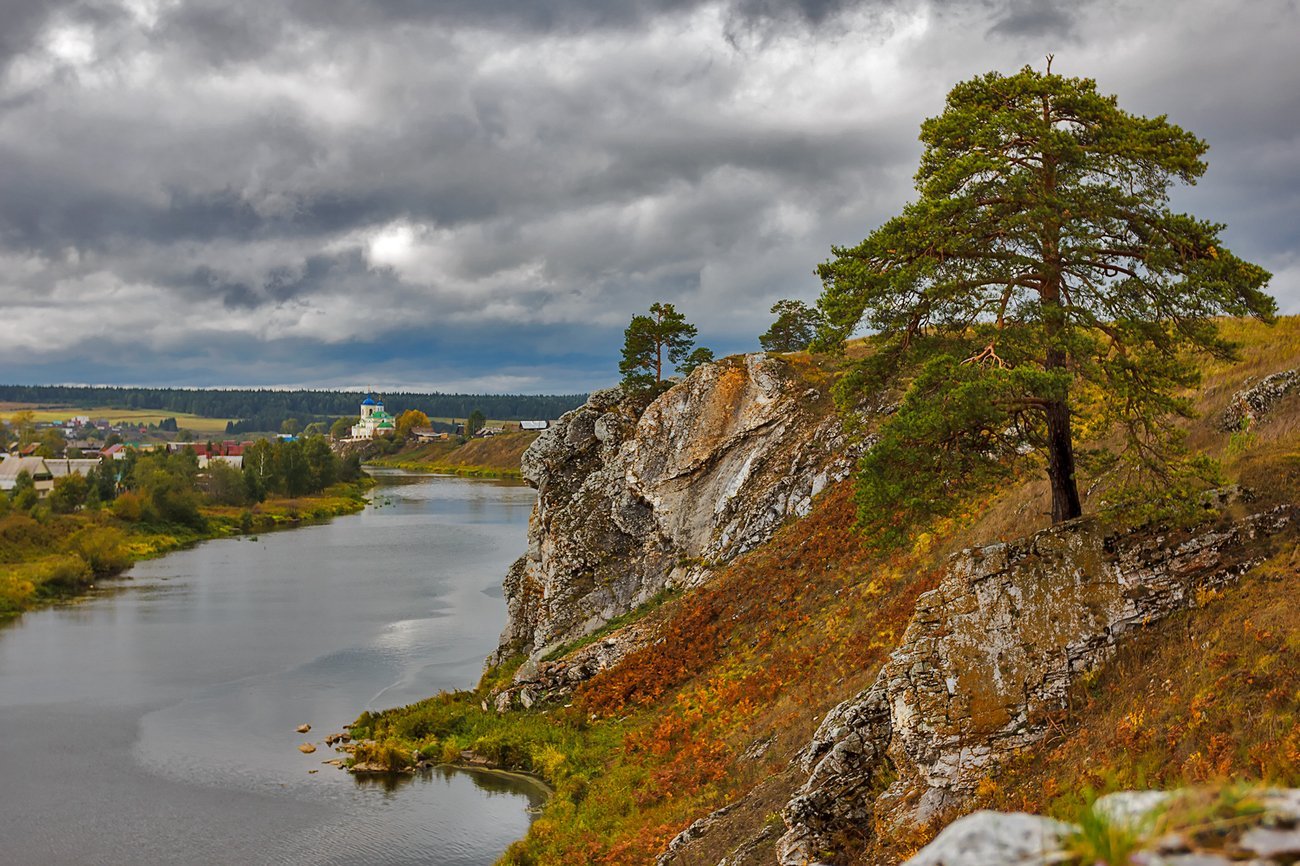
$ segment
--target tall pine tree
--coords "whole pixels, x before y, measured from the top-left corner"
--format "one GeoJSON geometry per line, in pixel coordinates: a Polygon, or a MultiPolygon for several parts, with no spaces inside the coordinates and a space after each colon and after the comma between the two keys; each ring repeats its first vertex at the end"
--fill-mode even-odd
{"type": "Polygon", "coordinates": [[[960,84],[949,93],[944,112],[921,125],[924,151],[915,183],[920,197],[855,247],[832,249],[836,257],[819,267],[824,289],[819,303],[828,324],[821,340],[832,348],[861,326],[879,333],[882,350],[851,378],[848,392],[899,386],[905,395],[863,463],[858,501],[864,521],[898,540],[909,528],[897,515],[905,511],[922,520],[952,512],[970,491],[999,478],[1028,453],[1041,454],[1050,482],[1054,523],[1080,515],[1074,426],[1087,396],[1088,432],[1094,439],[1117,427],[1124,435],[1110,466],[1174,482],[1182,465],[1172,418],[1192,412],[1181,392],[1198,381],[1191,355],[1230,356],[1234,348],[1218,335],[1213,316],[1272,317],[1276,304],[1263,292],[1271,275],[1227,251],[1218,235],[1225,227],[1170,210],[1167,193],[1174,180],[1192,184],[1205,170],[1206,143],[1162,117],[1146,118],[1124,112],[1091,81],[1053,74],[1050,56],[1045,74],[1027,67],[1013,76],[991,73],[960,84]]]}

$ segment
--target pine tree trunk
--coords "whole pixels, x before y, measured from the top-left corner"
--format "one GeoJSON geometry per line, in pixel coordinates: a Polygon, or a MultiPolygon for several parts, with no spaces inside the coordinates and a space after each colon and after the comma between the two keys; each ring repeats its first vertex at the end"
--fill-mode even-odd
{"type": "Polygon", "coordinates": [[[1079,517],[1082,511],[1075,475],[1075,463],[1072,445],[1071,420],[1068,405],[1063,401],[1053,401],[1046,408],[1048,435],[1048,471],[1052,494],[1052,522],[1057,523],[1079,517]]]}
{"type": "MultiPolygon", "coordinates": [[[[1076,483],[1070,413],[1067,399],[1050,400],[1046,407],[1048,470],[1052,493],[1052,520],[1054,524],[1079,517],[1082,510],[1076,483]]],[[[1049,371],[1064,370],[1067,366],[1067,352],[1060,342],[1066,323],[1061,303],[1062,276],[1061,257],[1061,218],[1049,213],[1042,230],[1044,273],[1040,294],[1047,345],[1043,368],[1049,371]]],[[[1043,199],[1050,202],[1056,191],[1056,160],[1051,154],[1042,153],[1043,199]]],[[[1043,127],[1050,129],[1051,119],[1050,99],[1043,97],[1043,127]]]]}

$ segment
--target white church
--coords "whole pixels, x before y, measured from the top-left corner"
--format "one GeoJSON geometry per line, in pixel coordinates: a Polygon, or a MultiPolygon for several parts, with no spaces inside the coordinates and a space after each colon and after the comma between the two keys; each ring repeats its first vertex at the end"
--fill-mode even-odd
{"type": "Polygon", "coordinates": [[[367,395],[360,405],[360,422],[351,428],[351,439],[371,439],[376,436],[391,432],[395,429],[395,421],[392,415],[386,412],[382,400],[378,400],[372,395],[367,395]]]}

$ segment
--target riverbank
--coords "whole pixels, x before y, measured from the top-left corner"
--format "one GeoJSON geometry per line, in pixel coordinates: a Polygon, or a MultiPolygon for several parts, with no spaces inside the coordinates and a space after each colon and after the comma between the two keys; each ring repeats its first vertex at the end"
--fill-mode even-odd
{"type": "Polygon", "coordinates": [[[463,443],[456,439],[417,444],[402,449],[394,454],[367,459],[366,465],[408,471],[458,475],[469,477],[500,478],[521,478],[520,466],[523,453],[539,434],[531,431],[522,431],[469,440],[463,443]]]}
{"type": "Polygon", "coordinates": [[[142,523],[121,519],[111,509],[85,510],[69,514],[40,513],[35,516],[15,511],[0,516],[0,624],[27,611],[79,596],[94,586],[95,581],[115,577],[139,561],[150,559],[211,539],[291,528],[361,511],[365,506],[364,494],[374,483],[367,478],[353,482],[336,484],[317,494],[298,497],[273,497],[249,507],[206,505],[200,507],[202,522],[197,526],[168,523],[142,523]]]}
{"type": "Polygon", "coordinates": [[[490,863],[526,831],[545,794],[534,782],[506,774],[443,768],[398,776],[353,776],[322,763],[338,756],[320,741],[369,705],[409,704],[435,691],[474,683],[504,624],[505,612],[493,585],[524,549],[526,524],[536,493],[522,485],[472,479],[381,473],[361,512],[294,529],[219,539],[136,564],[126,579],[101,584],[84,599],[31,612],[0,629],[0,724],[5,731],[8,800],[0,822],[6,863],[146,863],[158,866],[248,862],[455,866],[490,863]]]}

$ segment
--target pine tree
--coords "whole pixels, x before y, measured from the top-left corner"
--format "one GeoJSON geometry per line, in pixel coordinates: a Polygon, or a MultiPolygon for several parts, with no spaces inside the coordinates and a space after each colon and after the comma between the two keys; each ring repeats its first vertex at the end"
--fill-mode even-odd
{"type": "Polygon", "coordinates": [[[759,339],[762,350],[769,352],[793,352],[806,350],[816,336],[821,324],[821,316],[817,310],[798,300],[783,299],[776,302],[769,311],[778,317],[768,330],[759,339]]]}
{"type": "Polygon", "coordinates": [[[858,502],[864,521],[896,536],[907,531],[896,516],[902,508],[923,519],[952,512],[969,492],[1002,476],[1026,453],[1042,455],[1051,485],[1054,523],[1081,514],[1073,425],[1086,406],[1089,437],[1119,428],[1124,444],[1106,465],[1174,484],[1183,466],[1172,419],[1192,412],[1182,392],[1198,380],[1192,354],[1231,357],[1234,347],[1219,336],[1212,316],[1252,315],[1270,321],[1276,305],[1263,291],[1271,275],[1227,251],[1218,235],[1225,227],[1170,210],[1167,191],[1175,180],[1191,184],[1205,172],[1206,143],[1162,117],[1146,118],[1124,112],[1091,81],[1052,74],[1050,56],[1045,74],[1027,67],[1011,77],[993,73],[959,84],[949,93],[943,113],[922,123],[924,151],[916,180],[919,198],[853,248],[832,248],[836,258],[821,265],[824,344],[833,349],[861,325],[880,334],[881,351],[852,376],[844,396],[857,401],[867,389],[900,386],[906,395],[863,462],[858,502]]]}
{"type": "Polygon", "coordinates": [[[619,367],[623,387],[631,393],[649,395],[664,390],[670,368],[688,372],[704,360],[703,355],[692,353],[695,338],[698,332],[673,305],[655,302],[650,308],[649,315],[639,314],[633,316],[625,332],[625,342],[619,367]]]}

